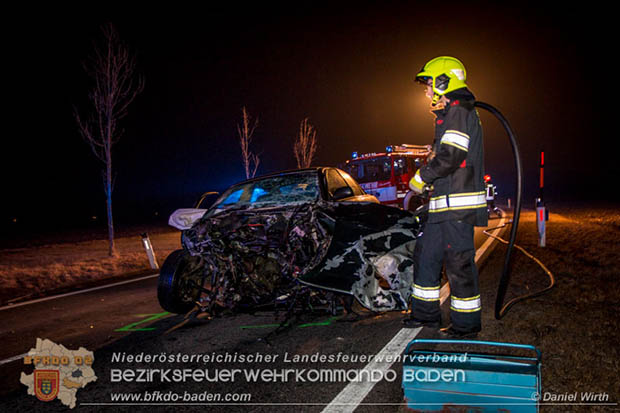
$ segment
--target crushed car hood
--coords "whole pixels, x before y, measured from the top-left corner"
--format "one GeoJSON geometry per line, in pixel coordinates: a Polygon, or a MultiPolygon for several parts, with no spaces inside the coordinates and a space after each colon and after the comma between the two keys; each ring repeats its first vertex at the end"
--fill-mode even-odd
{"type": "Polygon", "coordinates": [[[337,218],[330,247],[321,261],[299,277],[299,281],[316,287],[353,295],[363,306],[374,311],[406,310],[413,282],[413,250],[421,225],[418,218],[410,212],[383,205],[351,203],[339,205],[334,212],[337,218]]]}
{"type": "Polygon", "coordinates": [[[327,251],[331,241],[334,224],[333,218],[326,214],[322,207],[315,204],[301,204],[296,206],[224,211],[212,216],[205,215],[183,234],[183,242],[186,249],[193,255],[201,256],[213,277],[212,284],[217,286],[221,291],[217,299],[220,306],[231,308],[238,304],[256,305],[272,300],[276,296],[284,294],[298,275],[317,265],[327,251]]]}
{"type": "Polygon", "coordinates": [[[407,308],[413,281],[413,250],[420,227],[419,218],[410,212],[379,204],[354,202],[318,202],[292,206],[254,209],[226,210],[214,215],[205,214],[183,233],[183,245],[192,255],[201,257],[207,270],[212,274],[211,284],[218,289],[217,301],[220,306],[231,308],[241,304],[254,305],[266,302],[281,294],[286,294],[293,284],[300,282],[311,287],[353,295],[365,307],[374,311],[402,310],[407,308]]]}

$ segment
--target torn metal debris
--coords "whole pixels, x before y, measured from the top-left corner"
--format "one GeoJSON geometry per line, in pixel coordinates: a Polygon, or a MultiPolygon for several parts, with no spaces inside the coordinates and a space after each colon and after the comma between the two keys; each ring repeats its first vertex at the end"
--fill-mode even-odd
{"type": "Polygon", "coordinates": [[[367,195],[346,173],[335,168],[313,168],[270,175],[243,182],[230,188],[207,210],[179,210],[169,220],[182,230],[183,250],[176,251],[166,260],[161,273],[158,294],[162,307],[170,312],[184,313],[196,306],[211,315],[234,311],[250,310],[280,304],[290,309],[295,302],[304,301],[311,307],[313,302],[326,302],[326,292],[352,295],[366,308],[377,311],[406,309],[413,277],[412,252],[420,226],[419,219],[410,212],[379,204],[374,197],[367,195]],[[334,172],[340,179],[334,179],[334,172]]]}

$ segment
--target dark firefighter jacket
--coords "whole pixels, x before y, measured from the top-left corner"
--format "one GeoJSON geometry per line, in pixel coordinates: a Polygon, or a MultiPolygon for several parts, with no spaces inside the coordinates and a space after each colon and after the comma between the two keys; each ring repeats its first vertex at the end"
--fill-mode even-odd
{"type": "Polygon", "coordinates": [[[465,87],[445,95],[450,101],[446,107],[433,112],[436,116],[435,138],[433,146],[435,157],[419,170],[423,181],[434,186],[429,203],[429,222],[434,223],[450,220],[461,220],[476,226],[486,226],[488,221],[484,177],[482,130],[479,118],[474,106],[475,97],[465,87]]]}

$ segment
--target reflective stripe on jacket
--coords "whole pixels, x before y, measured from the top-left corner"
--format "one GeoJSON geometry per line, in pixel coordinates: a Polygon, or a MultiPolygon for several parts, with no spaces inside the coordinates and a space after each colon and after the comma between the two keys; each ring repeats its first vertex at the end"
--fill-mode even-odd
{"type": "Polygon", "coordinates": [[[450,102],[446,107],[433,112],[436,116],[435,139],[433,144],[435,155],[427,164],[420,169],[420,175],[423,181],[434,186],[429,205],[429,222],[441,222],[447,220],[461,220],[477,226],[486,226],[488,221],[486,206],[486,193],[484,179],[482,129],[477,112],[474,107],[474,96],[464,87],[446,95],[450,102]]]}

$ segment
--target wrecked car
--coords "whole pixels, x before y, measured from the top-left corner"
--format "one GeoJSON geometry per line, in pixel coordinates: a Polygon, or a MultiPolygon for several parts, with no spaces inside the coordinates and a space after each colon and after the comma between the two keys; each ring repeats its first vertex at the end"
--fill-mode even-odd
{"type": "Polygon", "coordinates": [[[169,223],[182,231],[182,248],[170,254],[161,268],[158,286],[158,298],[161,306],[167,311],[180,314],[198,310],[213,315],[283,303],[289,309],[296,302],[320,298],[325,293],[352,296],[363,306],[374,311],[402,310],[407,308],[413,276],[413,250],[420,227],[420,217],[411,212],[380,204],[374,196],[366,194],[359,184],[344,171],[330,167],[317,167],[276,173],[244,181],[229,188],[207,209],[179,209],[171,215],[169,223]]]}

